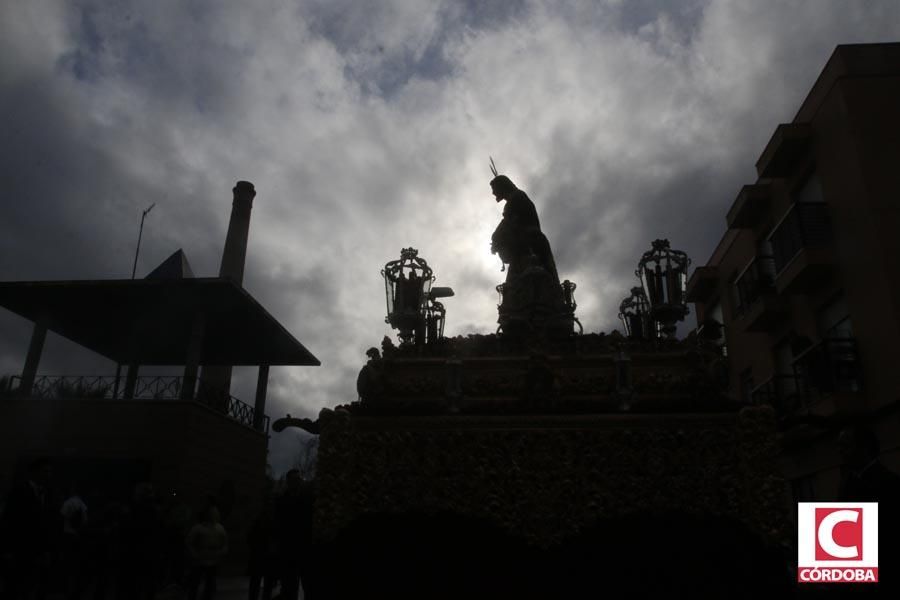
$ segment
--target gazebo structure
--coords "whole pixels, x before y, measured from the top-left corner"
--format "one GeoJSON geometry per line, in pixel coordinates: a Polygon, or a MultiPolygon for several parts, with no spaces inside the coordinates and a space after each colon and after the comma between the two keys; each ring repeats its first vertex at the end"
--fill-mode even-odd
{"type": "Polygon", "coordinates": [[[269,421],[265,413],[269,366],[320,365],[319,361],[242,287],[252,204],[257,192],[251,182],[240,181],[234,186],[231,215],[218,278],[195,278],[180,249],[142,280],[0,282],[0,306],[35,323],[21,374],[0,379],[0,481],[9,482],[18,465],[34,457],[49,457],[54,464],[57,488],[76,483],[84,493],[127,502],[136,483],[150,482],[158,493],[197,508],[213,493],[231,531],[241,530],[265,481],[269,421]],[[54,332],[120,365],[114,376],[46,376],[37,374],[47,331],[54,332]],[[230,395],[231,367],[256,366],[259,370],[254,402],[248,404],[230,395]],[[140,367],[153,367],[153,373],[175,369],[177,375],[140,375],[140,367]]]}
{"type": "Polygon", "coordinates": [[[0,305],[36,323],[21,376],[9,377],[1,406],[0,465],[7,476],[20,459],[38,455],[56,457],[68,463],[81,463],[72,476],[91,479],[88,473],[110,463],[134,471],[130,479],[147,479],[161,489],[196,499],[224,487],[242,488],[253,495],[265,471],[268,425],[265,407],[269,366],[274,365],[319,365],[319,361],[246,291],[229,278],[182,278],[133,280],[0,282],[0,305]],[[47,331],[54,332],[127,368],[125,376],[39,376],[38,367],[47,331]],[[260,371],[253,405],[232,397],[226,390],[205,385],[198,376],[200,366],[257,366],[260,371]],[[183,365],[183,374],[173,376],[140,376],[139,367],[183,365]]]}

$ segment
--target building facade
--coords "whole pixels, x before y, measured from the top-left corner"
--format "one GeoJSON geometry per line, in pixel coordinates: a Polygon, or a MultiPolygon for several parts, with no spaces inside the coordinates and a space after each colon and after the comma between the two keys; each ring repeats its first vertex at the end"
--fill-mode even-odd
{"type": "Polygon", "coordinates": [[[870,425],[879,439],[883,462],[896,472],[900,466],[900,415],[900,367],[896,345],[900,335],[900,107],[900,43],[837,46],[792,122],[778,125],[756,164],[758,180],[742,187],[726,215],[727,228],[707,264],[696,269],[688,285],[688,299],[695,303],[700,331],[718,333],[714,322],[724,325],[719,342],[728,358],[731,395],[746,404],[765,403],[775,406],[783,435],[782,469],[796,500],[830,500],[836,496],[841,476],[837,436],[842,427],[856,422],[870,425]]]}

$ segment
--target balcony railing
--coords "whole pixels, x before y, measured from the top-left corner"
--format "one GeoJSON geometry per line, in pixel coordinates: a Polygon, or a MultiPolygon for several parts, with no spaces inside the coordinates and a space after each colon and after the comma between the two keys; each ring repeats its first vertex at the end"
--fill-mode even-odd
{"type": "Polygon", "coordinates": [[[786,416],[808,407],[810,399],[807,395],[799,394],[795,374],[776,374],[755,388],[751,394],[753,404],[766,404],[772,406],[780,417],[786,416]]]}
{"type": "Polygon", "coordinates": [[[762,296],[767,292],[775,289],[775,262],[773,256],[756,256],[735,281],[736,297],[736,312],[741,315],[762,296]]]}
{"type": "Polygon", "coordinates": [[[856,341],[852,338],[828,338],[808,348],[798,355],[793,362],[793,374],[777,374],[752,390],[752,399],[754,403],[772,405],[781,417],[789,416],[801,410],[809,408],[819,399],[836,393],[856,392],[863,389],[863,385],[856,341]]]}
{"type": "MultiPolygon", "coordinates": [[[[37,376],[28,395],[39,398],[77,398],[113,400],[123,398],[125,377],[105,376],[37,376]]],[[[254,427],[255,408],[219,389],[212,389],[201,382],[192,396],[192,400],[221,412],[243,425],[250,427],[254,427]]],[[[132,399],[157,400],[177,400],[181,398],[184,378],[180,376],[137,376],[132,399]]],[[[0,395],[20,394],[21,379],[18,375],[0,379],[6,383],[0,391],[0,395]]],[[[269,430],[269,416],[263,415],[264,431],[269,430]]]]}
{"type": "Polygon", "coordinates": [[[827,338],[817,344],[810,346],[796,357],[793,364],[799,390],[808,395],[812,393],[825,394],[837,392],[854,392],[862,390],[862,380],[856,340],[852,338],[827,338]]]}
{"type": "Polygon", "coordinates": [[[802,248],[829,245],[832,239],[831,228],[825,202],[798,202],[793,205],[769,237],[773,253],[775,272],[779,273],[798,253],[802,248]]]}

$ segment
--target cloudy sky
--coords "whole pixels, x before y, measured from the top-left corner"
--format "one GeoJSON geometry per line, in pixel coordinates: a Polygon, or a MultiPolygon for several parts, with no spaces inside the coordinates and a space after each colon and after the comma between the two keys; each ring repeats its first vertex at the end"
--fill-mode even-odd
{"type": "MultiPolygon", "coordinates": [[[[636,262],[651,240],[664,236],[702,265],[724,231],[724,216],[741,185],[755,181],[754,163],[777,124],[790,120],[837,44],[900,40],[900,1],[886,1],[450,0],[97,1],[31,1],[0,3],[0,177],[0,280],[129,278],[142,209],[157,203],[145,226],[138,276],[145,274],[175,250],[183,247],[198,277],[217,274],[235,180],[252,180],[256,189],[244,286],[323,362],[319,368],[272,368],[268,414],[315,416],[321,408],[355,400],[355,377],[367,349],[389,333],[379,269],[405,246],[415,246],[457,297],[447,300],[449,336],[496,329],[496,284],[503,280],[499,259],[489,253],[489,237],[502,212],[490,194],[488,155],[535,201],[562,277],[577,282],[578,315],[588,332],[617,328],[617,306],[633,284],[636,262]]],[[[41,367],[42,373],[112,373],[115,366],[51,334],[41,367]]],[[[31,324],[5,311],[0,316],[0,374],[21,371],[31,324]]],[[[277,471],[289,465],[301,444],[297,431],[274,436],[271,460],[277,471]]],[[[235,395],[251,401],[254,373],[236,370],[235,395]]]]}

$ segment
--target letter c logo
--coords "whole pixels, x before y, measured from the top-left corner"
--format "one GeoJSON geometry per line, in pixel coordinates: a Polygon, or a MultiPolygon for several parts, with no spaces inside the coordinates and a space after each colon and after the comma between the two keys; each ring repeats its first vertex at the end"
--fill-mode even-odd
{"type": "Polygon", "coordinates": [[[836,558],[845,559],[851,559],[859,557],[859,551],[858,546],[842,546],[836,543],[833,538],[833,531],[837,524],[843,522],[851,522],[856,523],[858,520],[859,512],[851,510],[838,510],[830,513],[822,519],[819,526],[817,538],[822,549],[830,555],[836,558]]]}

